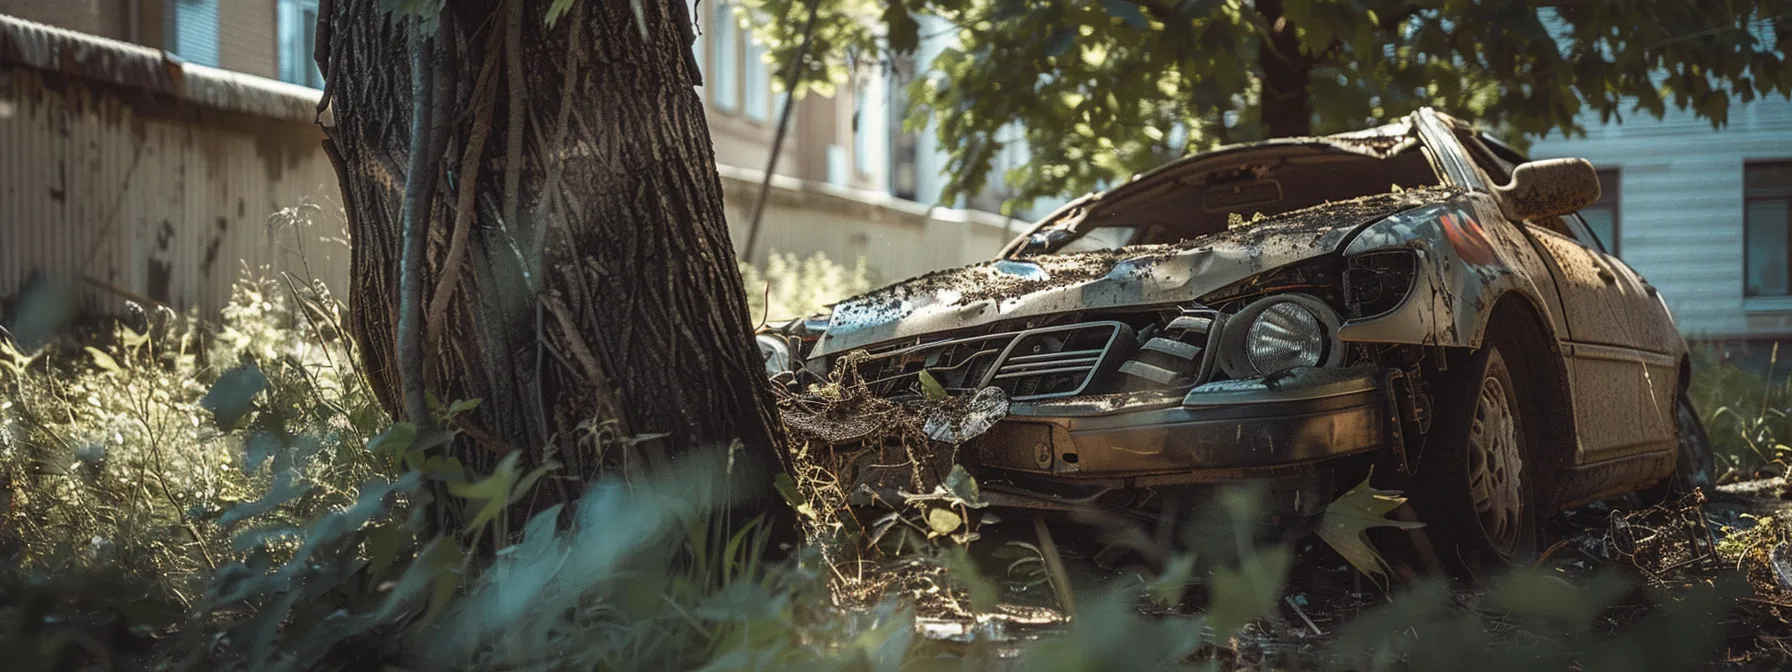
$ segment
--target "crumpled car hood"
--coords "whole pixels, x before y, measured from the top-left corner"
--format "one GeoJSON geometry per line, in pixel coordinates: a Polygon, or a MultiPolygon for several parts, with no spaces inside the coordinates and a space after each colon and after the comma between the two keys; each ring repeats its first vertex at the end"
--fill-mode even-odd
{"type": "Polygon", "coordinates": [[[1396,192],[1296,210],[1223,232],[1170,245],[1140,245],[1109,251],[1036,256],[1021,260],[1003,259],[939,271],[882,288],[835,304],[826,331],[808,356],[824,356],[907,338],[968,328],[1017,318],[1114,307],[1166,305],[1191,301],[1264,271],[1335,252],[1363,226],[1408,209],[1446,200],[1460,192],[1439,188],[1396,192]]]}

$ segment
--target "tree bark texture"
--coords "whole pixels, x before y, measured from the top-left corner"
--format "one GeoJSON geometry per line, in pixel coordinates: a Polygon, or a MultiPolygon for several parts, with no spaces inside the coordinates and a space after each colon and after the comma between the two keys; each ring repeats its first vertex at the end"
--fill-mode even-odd
{"type": "MultiPolygon", "coordinates": [[[[550,0],[454,0],[441,11],[436,66],[446,71],[446,149],[431,180],[438,187],[420,214],[426,239],[422,295],[448,297],[424,349],[426,386],[438,400],[481,399],[481,406],[456,420],[462,436],[449,450],[470,470],[487,474],[508,451],[524,450],[524,468],[551,460],[564,465],[543,490],[560,495],[524,508],[533,509],[578,495],[582,482],[627,459],[659,460],[705,445],[745,444],[741,460],[761,470],[778,467],[782,447],[751,332],[746,300],[723,215],[722,193],[684,26],[690,20],[682,0],[644,0],[640,22],[626,0],[581,0],[551,28],[543,23],[550,0]],[[464,172],[475,175],[463,246],[449,262],[464,172]]],[[[404,418],[395,348],[402,244],[400,213],[413,111],[406,47],[408,23],[388,20],[375,0],[335,0],[328,4],[329,42],[319,68],[335,75],[326,145],[339,172],[352,241],[351,323],[372,385],[388,413],[404,418]]]]}

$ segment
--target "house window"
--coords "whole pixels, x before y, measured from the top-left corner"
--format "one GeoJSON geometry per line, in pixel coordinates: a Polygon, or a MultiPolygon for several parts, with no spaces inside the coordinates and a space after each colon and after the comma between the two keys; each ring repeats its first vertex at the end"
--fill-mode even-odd
{"type": "Polygon", "coordinates": [[[735,65],[737,52],[736,37],[738,30],[733,14],[731,5],[723,2],[714,2],[712,17],[713,47],[710,76],[713,92],[712,103],[719,111],[730,112],[736,110],[739,104],[735,65]]]}
{"type": "Polygon", "coordinates": [[[744,105],[745,116],[749,119],[757,121],[766,121],[769,116],[769,99],[770,89],[769,66],[765,59],[768,50],[756,41],[749,39],[745,43],[745,76],[743,81],[744,105]]]}
{"type": "Polygon", "coordinates": [[[219,10],[218,0],[167,0],[164,26],[168,50],[181,58],[193,63],[215,67],[219,66],[219,10]]]}
{"type": "Polygon", "coordinates": [[[1792,257],[1792,236],[1787,235],[1792,228],[1792,161],[1745,163],[1744,186],[1745,263],[1745,295],[1750,296],[1792,296],[1792,283],[1788,283],[1788,267],[1792,257]]]}
{"type": "Polygon", "coordinates": [[[873,117],[872,88],[862,80],[854,89],[854,109],[851,126],[853,146],[852,150],[855,170],[858,174],[867,176],[872,174],[874,169],[872,158],[873,117]]]}
{"type": "Polygon", "coordinates": [[[323,75],[317,67],[313,57],[316,33],[318,6],[317,0],[279,0],[278,7],[279,76],[283,81],[321,89],[323,85],[323,75]]]}
{"type": "Polygon", "coordinates": [[[913,201],[918,198],[920,172],[918,167],[920,133],[904,130],[904,117],[907,112],[907,86],[913,79],[915,69],[914,56],[910,55],[894,55],[887,84],[889,93],[888,106],[889,113],[885,120],[884,136],[887,149],[887,164],[891,193],[898,198],[913,201]]]}
{"type": "Polygon", "coordinates": [[[1615,256],[1619,255],[1620,231],[1620,180],[1619,171],[1615,169],[1602,169],[1597,171],[1602,194],[1596,203],[1580,211],[1583,220],[1590,229],[1604,250],[1615,256]]]}

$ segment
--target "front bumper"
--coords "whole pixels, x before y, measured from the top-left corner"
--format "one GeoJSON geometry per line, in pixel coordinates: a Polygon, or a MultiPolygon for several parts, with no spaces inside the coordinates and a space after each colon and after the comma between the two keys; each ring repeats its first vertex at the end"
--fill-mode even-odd
{"type": "Polygon", "coordinates": [[[1330,467],[1344,457],[1371,453],[1390,443],[1388,374],[1372,367],[1309,369],[1271,378],[1213,382],[1184,393],[1131,393],[1014,404],[1007,418],[971,443],[967,462],[976,466],[991,504],[1040,509],[1067,509],[1088,506],[1135,506],[1142,491],[1248,482],[1266,483],[1285,513],[1312,513],[1329,501],[1330,467]]]}

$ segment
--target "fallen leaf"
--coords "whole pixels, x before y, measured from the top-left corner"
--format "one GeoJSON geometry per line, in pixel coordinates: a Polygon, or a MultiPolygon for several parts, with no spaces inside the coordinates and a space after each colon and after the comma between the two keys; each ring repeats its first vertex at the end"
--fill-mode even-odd
{"type": "Polygon", "coordinates": [[[933,536],[937,536],[949,534],[956,530],[962,523],[962,518],[953,511],[943,508],[930,509],[927,515],[927,522],[932,531],[933,536]]]}
{"type": "Polygon", "coordinates": [[[1372,578],[1383,575],[1387,567],[1386,562],[1372,546],[1364,533],[1373,527],[1395,527],[1409,529],[1423,526],[1421,522],[1390,520],[1385,515],[1407,502],[1400,491],[1380,490],[1371,487],[1370,478],[1366,477],[1363,482],[1328,505],[1318,530],[1319,536],[1361,573],[1372,578]]]}
{"type": "Polygon", "coordinates": [[[926,397],[931,400],[945,399],[948,395],[943,385],[926,370],[920,370],[918,376],[921,386],[926,397]]]}

